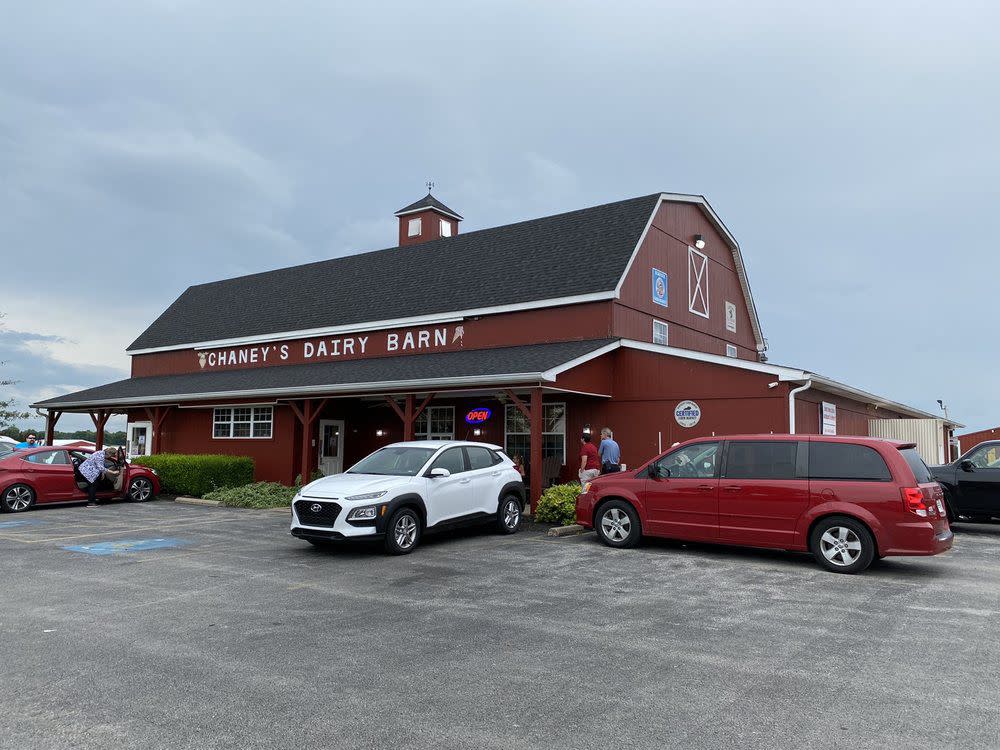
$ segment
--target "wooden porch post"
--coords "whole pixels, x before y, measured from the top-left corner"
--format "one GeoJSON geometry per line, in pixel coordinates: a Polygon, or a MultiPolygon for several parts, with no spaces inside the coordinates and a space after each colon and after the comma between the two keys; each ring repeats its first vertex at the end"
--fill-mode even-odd
{"type": "Polygon", "coordinates": [[[413,440],[414,434],[414,418],[413,414],[414,408],[414,398],[413,394],[407,394],[405,398],[404,415],[403,421],[404,423],[404,441],[409,441],[413,440]]]}
{"type": "Polygon", "coordinates": [[[155,454],[159,453],[160,445],[160,435],[161,427],[171,407],[169,406],[156,406],[154,410],[146,406],[144,410],[152,426],[152,434],[150,437],[150,453],[155,454]]]}
{"type": "Polygon", "coordinates": [[[302,452],[300,476],[303,485],[307,484],[310,480],[312,461],[311,443],[313,432],[313,428],[320,414],[327,403],[328,399],[321,400],[318,404],[312,399],[303,399],[301,409],[292,401],[287,402],[290,406],[302,425],[302,435],[301,448],[302,452]]]}
{"type": "Polygon", "coordinates": [[[543,490],[543,470],[542,439],[543,425],[542,390],[539,386],[530,390],[530,485],[531,511],[533,515],[537,508],[537,504],[543,490]]]}
{"type": "Polygon", "coordinates": [[[50,445],[54,445],[54,436],[56,424],[63,412],[49,409],[47,413],[46,420],[46,444],[50,445]]]}
{"type": "Polygon", "coordinates": [[[530,406],[525,404],[511,389],[505,389],[506,394],[529,421],[530,430],[529,465],[530,485],[529,490],[531,510],[533,515],[543,490],[542,425],[542,388],[533,388],[530,392],[530,406]]]}
{"type": "Polygon", "coordinates": [[[110,411],[99,410],[95,413],[90,413],[91,418],[95,426],[96,433],[95,444],[95,450],[102,450],[104,443],[105,426],[111,415],[110,411]]]}
{"type": "Polygon", "coordinates": [[[409,441],[414,439],[414,430],[415,420],[419,417],[436,394],[430,392],[417,408],[414,406],[415,400],[414,394],[406,394],[404,401],[404,408],[400,408],[394,397],[386,395],[385,398],[387,402],[403,423],[403,429],[404,441],[409,441]]]}

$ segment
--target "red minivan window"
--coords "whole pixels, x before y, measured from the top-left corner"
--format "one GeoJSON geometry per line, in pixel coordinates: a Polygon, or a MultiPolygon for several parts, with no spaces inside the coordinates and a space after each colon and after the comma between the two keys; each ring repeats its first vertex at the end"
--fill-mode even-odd
{"type": "Polygon", "coordinates": [[[756,479],[796,479],[796,460],[798,443],[791,441],[733,441],[729,443],[726,459],[725,478],[756,479]]]}
{"type": "Polygon", "coordinates": [[[917,484],[925,484],[935,482],[928,468],[919,454],[914,448],[905,448],[900,451],[913,473],[917,484]]]}
{"type": "Polygon", "coordinates": [[[868,446],[846,443],[811,441],[809,447],[809,475],[811,479],[843,480],[854,481],[891,481],[891,474],[884,460],[876,450],[868,446]]]}

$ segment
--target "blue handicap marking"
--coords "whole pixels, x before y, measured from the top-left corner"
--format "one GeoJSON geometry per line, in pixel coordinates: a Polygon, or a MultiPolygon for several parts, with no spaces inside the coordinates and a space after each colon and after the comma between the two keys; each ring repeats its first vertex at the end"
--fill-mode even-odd
{"type": "Polygon", "coordinates": [[[42,521],[26,519],[0,522],[0,529],[9,528],[13,528],[32,525],[36,525],[43,522],[42,521]]]}
{"type": "Polygon", "coordinates": [[[110,542],[102,542],[84,545],[64,546],[65,550],[103,556],[150,550],[177,548],[188,543],[184,540],[173,538],[158,538],[154,539],[134,540],[121,540],[110,542]]]}

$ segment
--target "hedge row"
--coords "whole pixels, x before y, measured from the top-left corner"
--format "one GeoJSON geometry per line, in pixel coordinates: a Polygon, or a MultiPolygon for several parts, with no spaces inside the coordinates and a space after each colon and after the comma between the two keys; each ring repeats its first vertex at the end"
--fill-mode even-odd
{"type": "Polygon", "coordinates": [[[186,495],[200,497],[211,491],[226,487],[236,487],[252,483],[254,478],[254,463],[251,457],[216,455],[157,454],[149,456],[142,456],[134,458],[133,462],[156,470],[161,486],[161,491],[167,494],[186,495]]]}

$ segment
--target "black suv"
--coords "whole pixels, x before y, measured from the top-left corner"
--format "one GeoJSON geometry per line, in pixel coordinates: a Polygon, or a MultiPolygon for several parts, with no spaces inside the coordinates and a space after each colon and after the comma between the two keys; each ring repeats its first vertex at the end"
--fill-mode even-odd
{"type": "Polygon", "coordinates": [[[988,522],[993,517],[1000,517],[1000,440],[983,442],[971,449],[957,461],[941,466],[930,467],[933,477],[944,489],[949,520],[963,520],[977,522],[988,522]]]}

